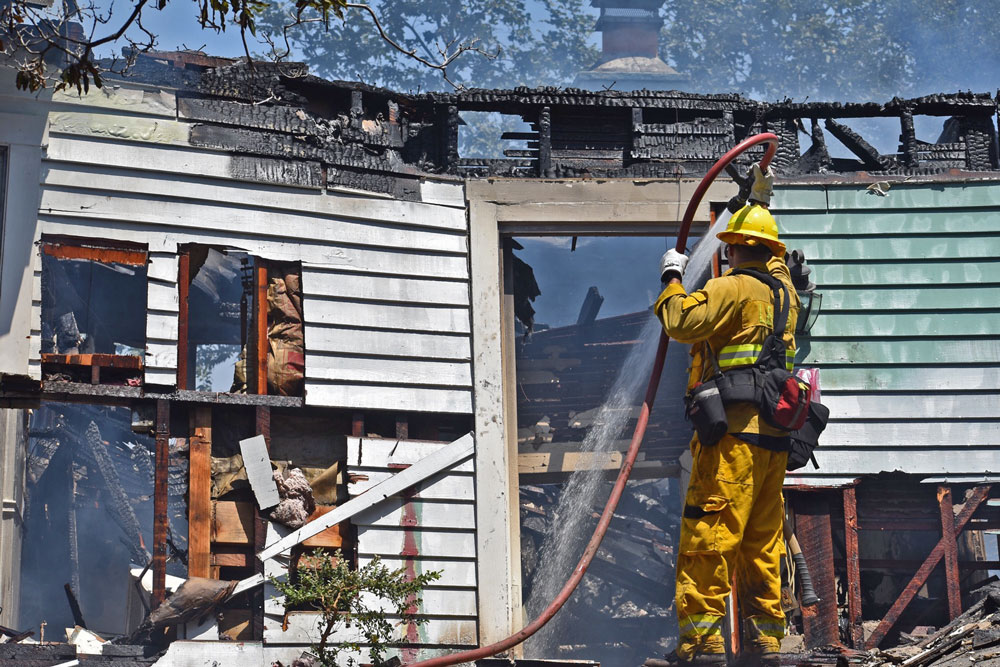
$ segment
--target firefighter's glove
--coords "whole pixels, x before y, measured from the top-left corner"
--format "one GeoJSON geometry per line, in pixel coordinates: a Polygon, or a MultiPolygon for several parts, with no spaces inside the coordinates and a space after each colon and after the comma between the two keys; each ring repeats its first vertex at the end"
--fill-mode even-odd
{"type": "Polygon", "coordinates": [[[764,205],[765,207],[769,206],[773,189],[774,175],[769,165],[766,171],[761,169],[759,161],[751,165],[751,172],[752,184],[749,199],[764,205]]]}
{"type": "Polygon", "coordinates": [[[681,253],[674,249],[669,249],[662,257],[660,261],[660,266],[661,282],[666,282],[675,277],[681,280],[689,259],[685,254],[681,253]]]}

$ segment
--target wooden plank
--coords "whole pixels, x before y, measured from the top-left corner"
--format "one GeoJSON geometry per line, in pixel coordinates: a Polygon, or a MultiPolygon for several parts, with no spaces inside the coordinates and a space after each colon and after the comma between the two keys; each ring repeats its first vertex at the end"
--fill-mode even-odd
{"type": "Polygon", "coordinates": [[[227,544],[248,545],[252,544],[254,509],[253,504],[249,502],[217,500],[213,502],[211,539],[212,543],[227,544]]]}
{"type": "Polygon", "coordinates": [[[804,360],[796,358],[796,364],[811,365],[834,363],[859,365],[870,364],[882,365],[901,364],[915,364],[927,366],[975,362],[979,364],[1000,361],[1000,339],[944,340],[908,340],[903,345],[900,341],[819,339],[813,338],[809,347],[808,354],[804,360]]]}
{"type": "MultiPolygon", "coordinates": [[[[972,447],[1000,443],[1000,422],[991,421],[977,422],[963,420],[954,422],[936,421],[908,422],[830,422],[823,434],[823,445],[872,449],[882,449],[889,443],[908,448],[920,448],[939,449],[943,443],[972,447]]],[[[1000,468],[1000,465],[993,465],[989,468],[1000,468]]]]}
{"type": "Polygon", "coordinates": [[[960,309],[964,311],[973,311],[983,309],[995,309],[1000,301],[1000,285],[966,285],[957,287],[949,285],[921,285],[907,288],[903,287],[879,288],[878,286],[860,287],[856,289],[838,289],[831,286],[824,286],[819,290],[822,294],[822,313],[824,318],[830,314],[852,311],[862,312],[871,310],[896,311],[914,310],[935,312],[960,309]]]}
{"type": "Polygon", "coordinates": [[[166,565],[168,530],[169,526],[168,509],[169,446],[170,426],[170,407],[167,400],[156,400],[155,425],[155,463],[152,561],[153,583],[151,601],[151,607],[155,608],[164,602],[166,595],[166,565]]]}
{"type": "Polygon", "coordinates": [[[943,545],[947,599],[949,621],[953,620],[962,613],[961,586],[958,559],[958,550],[955,520],[951,490],[951,486],[939,485],[937,491],[937,497],[939,504],[942,531],[941,544],[943,545]]]}
{"type": "Polygon", "coordinates": [[[331,526],[350,519],[359,513],[373,507],[392,495],[471,457],[474,450],[474,440],[470,433],[420,460],[383,483],[372,488],[366,493],[351,500],[316,520],[312,521],[288,536],[269,546],[259,554],[260,560],[265,560],[291,548],[291,547],[331,526]]]}
{"type": "Polygon", "coordinates": [[[44,254],[63,259],[75,259],[100,262],[110,264],[120,264],[137,267],[145,267],[147,260],[147,254],[145,250],[135,250],[112,247],[105,247],[48,242],[44,242],[39,246],[44,254]]]}
{"type": "Polygon", "coordinates": [[[358,382],[363,383],[379,382],[389,384],[425,385],[467,387],[471,386],[471,367],[468,362],[432,361],[409,360],[359,357],[325,353],[312,353],[306,350],[306,379],[329,380],[344,383],[358,382]]]}
{"type": "Polygon", "coordinates": [[[468,228],[463,207],[459,210],[424,203],[386,199],[375,195],[322,193],[297,187],[237,182],[240,176],[228,154],[194,148],[187,150],[160,149],[141,145],[118,145],[59,137],[50,144],[46,162],[49,167],[45,184],[69,189],[82,189],[144,195],[153,191],[170,198],[246,206],[258,209],[394,223],[415,227],[463,232],[468,228]]]}
{"type": "MultiPolygon", "coordinates": [[[[476,646],[476,619],[462,619],[432,618],[419,626],[420,644],[441,644],[455,646],[476,646]]],[[[271,625],[265,629],[264,641],[269,644],[291,643],[296,644],[308,644],[318,638],[318,614],[314,612],[289,612],[286,618],[287,630],[282,631],[280,622],[275,626],[271,625]]],[[[339,631],[332,634],[329,640],[339,642],[358,637],[358,631],[355,625],[351,631],[339,631]]],[[[394,622],[391,616],[390,621],[393,625],[393,637],[398,641],[406,641],[407,626],[394,622]]]]}
{"type": "Polygon", "coordinates": [[[366,248],[319,241],[301,242],[278,236],[267,238],[252,230],[217,231],[210,227],[181,229],[165,225],[146,225],[132,221],[82,218],[40,210],[39,219],[48,232],[73,235],[113,234],[117,238],[146,243],[152,248],[175,248],[179,241],[238,248],[259,256],[278,261],[300,261],[304,263],[360,273],[393,273],[397,275],[449,279],[468,279],[468,262],[466,256],[450,253],[430,254],[408,249],[366,248]]]}
{"type": "Polygon", "coordinates": [[[351,520],[355,526],[410,526],[407,510],[408,505],[415,513],[419,526],[432,529],[455,529],[474,530],[476,525],[474,504],[451,501],[417,500],[407,501],[397,496],[390,496],[377,506],[358,513],[351,520]]]}
{"type": "Polygon", "coordinates": [[[460,182],[444,182],[425,180],[421,180],[420,186],[421,202],[435,204],[462,209],[463,213],[466,205],[464,184],[460,182]]]}
{"type": "Polygon", "coordinates": [[[178,314],[169,312],[147,309],[146,330],[152,332],[156,332],[157,336],[164,339],[176,339],[178,336],[178,314]]]}
{"type": "Polygon", "coordinates": [[[162,90],[147,90],[116,87],[112,89],[105,88],[95,89],[83,94],[72,88],[52,92],[51,103],[56,109],[79,108],[93,112],[99,109],[116,114],[157,116],[175,120],[177,116],[175,94],[162,90]]]}
{"type": "MultiPolygon", "coordinates": [[[[453,335],[439,334],[375,331],[323,326],[313,324],[306,327],[307,345],[312,351],[421,359],[439,359],[455,361],[467,361],[471,359],[469,336],[458,334],[453,335]]],[[[307,312],[313,301],[304,299],[303,309],[307,312]]]]}
{"type": "Polygon", "coordinates": [[[146,350],[144,361],[145,365],[150,367],[175,369],[177,364],[177,355],[176,340],[166,340],[152,339],[147,332],[146,350]]]}
{"type": "Polygon", "coordinates": [[[122,142],[137,142],[169,145],[186,146],[189,140],[191,125],[186,123],[173,122],[160,118],[101,113],[92,113],[73,111],[51,111],[49,115],[49,136],[64,135],[104,138],[122,142]]]}
{"type": "Polygon", "coordinates": [[[470,310],[465,307],[457,308],[427,305],[415,306],[384,303],[358,302],[328,298],[309,297],[309,309],[304,309],[306,324],[319,323],[329,326],[344,326],[411,331],[450,333],[470,333],[470,310]]]}
{"type": "Polygon", "coordinates": [[[580,470],[616,470],[621,467],[622,453],[617,451],[609,452],[536,452],[518,454],[518,474],[571,473],[580,470]]]}
{"type": "MultiPolygon", "coordinates": [[[[445,531],[425,529],[416,529],[408,532],[419,546],[420,558],[468,558],[477,553],[476,546],[475,533],[468,531],[445,531]]],[[[358,527],[358,555],[388,555],[401,556],[406,550],[407,533],[396,527],[368,527],[358,527]]]]}
{"type": "Polygon", "coordinates": [[[881,287],[896,286],[911,288],[915,285],[949,284],[953,286],[967,284],[1000,284],[1000,262],[994,258],[980,258],[967,262],[936,262],[933,257],[926,257],[920,262],[861,262],[845,264],[842,259],[831,259],[825,263],[814,256],[807,255],[807,261],[813,270],[811,279],[820,286],[838,285],[869,286],[877,285],[881,287]]]}
{"type": "Polygon", "coordinates": [[[317,242],[332,241],[354,245],[390,248],[417,248],[428,251],[461,254],[468,252],[465,235],[448,230],[431,230],[415,227],[396,226],[386,222],[375,225],[367,221],[359,221],[307,214],[249,208],[235,204],[223,206],[169,199],[159,195],[131,195],[121,194],[111,197],[103,193],[86,190],[64,190],[50,187],[43,190],[40,211],[88,219],[130,222],[181,230],[205,227],[220,231],[244,233],[250,231],[264,237],[311,239],[317,242]]]}
{"type": "MultiPolygon", "coordinates": [[[[407,496],[415,499],[475,501],[475,480],[473,475],[449,471],[434,476],[423,482],[407,492],[407,496]]],[[[348,485],[348,492],[350,496],[357,496],[392,476],[396,471],[384,470],[353,470],[350,475],[352,480],[348,485]]]]}
{"type": "Polygon", "coordinates": [[[171,283],[163,283],[150,279],[147,284],[147,308],[163,312],[179,312],[179,298],[178,285],[171,283]]]}
{"type": "Polygon", "coordinates": [[[832,212],[818,211],[806,213],[787,213],[777,210],[775,214],[780,226],[782,240],[791,242],[793,248],[797,238],[810,236],[845,235],[861,237],[890,234],[915,235],[940,235],[982,233],[995,233],[1000,227],[1000,211],[995,209],[965,210],[935,207],[927,210],[891,210],[875,212],[832,212]]]}
{"type": "MultiPolygon", "coordinates": [[[[254,273],[255,289],[253,301],[255,308],[253,320],[255,328],[255,334],[253,338],[255,349],[256,369],[252,376],[256,381],[255,393],[259,395],[268,395],[268,385],[267,381],[268,371],[267,359],[270,346],[268,338],[268,302],[267,298],[268,284],[268,265],[266,260],[256,259],[254,263],[254,273]]],[[[262,505],[260,509],[266,509],[262,505]]]]}
{"type": "Polygon", "coordinates": [[[362,300],[376,300],[384,302],[397,302],[415,305],[420,304],[443,305],[464,307],[469,305],[469,287],[467,281],[451,281],[398,277],[352,274],[347,272],[322,270],[316,267],[303,266],[302,285],[303,294],[308,297],[325,296],[362,300]]]}
{"type": "Polygon", "coordinates": [[[887,197],[871,196],[864,187],[829,187],[827,195],[830,210],[845,209],[857,209],[865,212],[892,209],[951,209],[974,208],[995,208],[1000,205],[1000,188],[991,183],[955,183],[911,184],[899,183],[892,186],[887,197]]]}
{"type": "Polygon", "coordinates": [[[847,567],[846,583],[848,603],[848,631],[851,641],[851,646],[858,650],[863,650],[862,604],[858,530],[858,518],[856,496],[856,488],[852,486],[843,490],[843,507],[845,531],[845,548],[847,567]]]}
{"type": "Polygon", "coordinates": [[[821,370],[822,385],[822,403],[829,408],[833,419],[859,419],[924,420],[931,416],[937,419],[987,420],[997,417],[997,407],[1000,403],[1000,393],[972,393],[958,394],[950,392],[945,394],[923,393],[894,393],[848,394],[832,393],[827,383],[828,371],[821,370]]]}
{"type": "Polygon", "coordinates": [[[178,257],[174,252],[148,252],[149,260],[146,266],[147,270],[147,278],[162,281],[168,283],[176,283],[178,280],[178,257]]]}
{"type": "Polygon", "coordinates": [[[212,550],[209,561],[211,566],[217,569],[221,567],[253,567],[255,559],[249,546],[237,545],[224,545],[218,544],[212,550]]]}
{"type": "MultiPolygon", "coordinates": [[[[447,447],[450,443],[415,440],[400,440],[388,438],[366,438],[348,437],[346,441],[349,470],[355,468],[370,468],[397,469],[415,464],[447,447]]],[[[465,461],[448,468],[449,472],[472,473],[474,469],[471,461],[465,461]]]]}
{"type": "MultiPolygon", "coordinates": [[[[961,479],[967,481],[979,481],[1000,475],[996,445],[962,447],[955,450],[942,450],[938,447],[927,447],[916,449],[895,445],[863,448],[852,445],[843,448],[836,445],[836,440],[828,438],[824,431],[822,447],[816,454],[822,468],[816,471],[809,467],[796,471],[795,475],[800,476],[856,479],[859,475],[876,474],[883,472],[904,472],[908,474],[941,477],[945,479],[961,479]]],[[[891,442],[887,437],[883,437],[881,442],[891,442]]]]}
{"type": "MultiPolygon", "coordinates": [[[[342,529],[347,529],[347,524],[334,525],[302,542],[304,548],[339,548],[343,545],[342,529]]],[[[316,519],[333,510],[333,507],[325,506],[317,506],[315,511],[309,516],[309,521],[316,519]]]]}
{"type": "Polygon", "coordinates": [[[177,345],[177,367],[176,386],[182,390],[191,389],[193,385],[189,365],[189,347],[189,324],[190,320],[189,299],[191,279],[190,272],[190,256],[189,252],[183,252],[178,258],[178,280],[177,291],[180,308],[177,317],[178,322],[177,345]]]}
{"type": "Polygon", "coordinates": [[[241,453],[248,480],[253,491],[260,509],[265,510],[275,506],[281,501],[273,475],[267,445],[263,435],[258,435],[253,437],[245,439],[239,441],[241,453]]]}
{"type": "Polygon", "coordinates": [[[211,572],[211,543],[213,528],[213,508],[211,496],[211,453],[212,431],[211,407],[199,406],[191,408],[190,417],[190,426],[192,435],[189,441],[188,536],[188,577],[209,577],[211,572]]]}
{"type": "Polygon", "coordinates": [[[818,238],[799,238],[792,247],[801,249],[810,263],[812,258],[843,261],[844,257],[855,261],[896,261],[917,260],[932,261],[939,259],[991,260],[996,258],[1000,252],[1000,236],[979,234],[975,235],[932,237],[889,236],[883,235],[866,239],[826,236],[818,238]]]}
{"type": "Polygon", "coordinates": [[[383,409],[417,412],[435,412],[457,414],[470,414],[472,410],[472,401],[471,392],[458,389],[439,389],[393,386],[325,384],[316,380],[306,380],[306,405],[344,408],[383,409]]]}
{"type": "MultiPolygon", "coordinates": [[[[946,314],[939,312],[910,313],[874,309],[866,313],[829,311],[824,307],[810,332],[813,337],[906,338],[929,336],[952,337],[989,336],[1000,331],[1000,312],[955,312],[946,314]]],[[[956,301],[951,306],[959,306],[962,302],[956,301]]]]}
{"type": "Polygon", "coordinates": [[[988,392],[1000,391],[1000,366],[942,366],[910,367],[872,366],[852,368],[848,367],[826,367],[821,370],[824,402],[828,391],[870,391],[874,390],[927,391],[947,391],[980,390],[988,392]]]}
{"type": "Polygon", "coordinates": [[[146,367],[144,371],[144,382],[151,385],[156,385],[171,386],[175,384],[176,380],[176,369],[162,369],[146,367]]]}
{"type": "MultiPolygon", "coordinates": [[[[437,571],[441,573],[441,577],[430,584],[428,588],[439,587],[454,587],[476,588],[476,559],[460,560],[440,560],[424,557],[415,558],[411,557],[404,558],[390,555],[386,556],[380,556],[381,563],[391,570],[404,569],[411,565],[416,575],[422,574],[426,572],[437,571]]],[[[358,566],[362,567],[373,560],[374,555],[363,555],[358,557],[358,566]]]]}

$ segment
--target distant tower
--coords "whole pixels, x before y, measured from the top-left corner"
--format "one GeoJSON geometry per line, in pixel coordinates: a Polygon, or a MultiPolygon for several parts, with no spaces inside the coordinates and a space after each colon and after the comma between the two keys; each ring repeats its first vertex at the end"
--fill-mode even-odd
{"type": "Polygon", "coordinates": [[[577,87],[593,90],[611,89],[624,91],[645,89],[654,90],[675,89],[689,82],[688,77],[676,71],[661,59],[658,52],[659,32],[663,22],[658,13],[664,0],[590,0],[593,6],[600,8],[601,13],[594,29],[602,33],[602,56],[598,64],[593,69],[578,73],[575,83],[577,87]]]}

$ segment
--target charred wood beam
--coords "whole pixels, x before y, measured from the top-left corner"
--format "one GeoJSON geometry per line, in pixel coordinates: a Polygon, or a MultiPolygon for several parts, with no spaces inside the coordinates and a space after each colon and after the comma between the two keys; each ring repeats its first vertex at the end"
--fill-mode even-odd
{"type": "Polygon", "coordinates": [[[826,495],[821,492],[808,492],[796,495],[794,504],[795,512],[795,533],[798,538],[820,602],[802,609],[806,648],[812,648],[839,644],[838,610],[834,571],[831,514],[831,509],[826,495]]]}
{"type": "Polygon", "coordinates": [[[947,598],[949,619],[952,620],[962,613],[961,604],[960,579],[958,561],[958,547],[956,539],[955,522],[951,490],[950,486],[940,485],[937,491],[937,496],[940,512],[942,542],[944,546],[944,552],[947,598]]]}
{"type": "MultiPolygon", "coordinates": [[[[256,639],[262,639],[264,634],[264,591],[262,587],[257,587],[250,595],[252,616],[251,617],[252,636],[256,639]]],[[[266,546],[266,535],[268,523],[267,517],[263,515],[258,507],[254,504],[254,543],[253,554],[259,554],[266,546]]],[[[263,436],[266,447],[270,451],[271,441],[271,418],[270,409],[265,406],[257,406],[255,414],[255,431],[263,436]]],[[[255,574],[264,575],[264,564],[262,560],[254,557],[253,562],[255,574]]]]}
{"type": "Polygon", "coordinates": [[[537,173],[538,177],[545,177],[551,172],[552,164],[552,131],[551,108],[546,106],[541,109],[538,118],[538,150],[537,173]]]}
{"type": "Polygon", "coordinates": [[[918,142],[916,138],[912,110],[909,106],[901,109],[900,117],[901,131],[900,139],[901,147],[901,159],[903,167],[914,168],[919,166],[918,146],[918,142]]]}
{"type": "MultiPolygon", "coordinates": [[[[67,522],[67,536],[69,549],[70,571],[71,580],[69,585],[73,588],[67,593],[80,591],[79,544],[78,537],[76,503],[76,482],[74,473],[75,465],[75,457],[71,453],[67,458],[67,469],[66,480],[68,485],[67,522]]],[[[71,601],[71,607],[75,600],[75,596],[71,601]]]]}
{"type": "MultiPolygon", "coordinates": [[[[871,649],[877,647],[896,623],[902,613],[909,604],[926,581],[930,574],[943,557],[946,545],[943,536],[907,585],[866,642],[866,648],[871,649]]],[[[975,511],[990,495],[991,485],[983,485],[975,487],[968,492],[963,508],[954,521],[954,531],[956,535],[962,531],[975,511]]]]}
{"type": "Polygon", "coordinates": [[[862,623],[862,605],[858,531],[858,515],[856,493],[856,486],[843,489],[843,505],[845,536],[845,550],[847,563],[846,572],[848,607],[848,628],[852,649],[863,650],[864,641],[862,623]]]}
{"type": "Polygon", "coordinates": [[[155,456],[153,547],[153,584],[152,603],[154,608],[162,604],[166,596],[166,567],[168,532],[168,494],[169,458],[169,401],[159,400],[156,405],[155,456]]]}
{"type": "Polygon", "coordinates": [[[822,172],[827,171],[831,168],[833,163],[828,151],[822,129],[817,119],[813,118],[811,121],[811,130],[810,132],[812,144],[808,150],[801,156],[798,163],[797,170],[801,172],[822,172]]]}
{"type": "Polygon", "coordinates": [[[828,118],[825,122],[826,129],[852,152],[860,158],[867,169],[874,171],[882,171],[890,169],[894,166],[894,159],[880,155],[878,151],[853,130],[847,126],[828,118]]]}
{"type": "Polygon", "coordinates": [[[64,584],[64,589],[74,620],[75,625],[77,625],[85,629],[87,629],[78,600],[70,583],[64,584]]]}
{"type": "Polygon", "coordinates": [[[84,439],[96,463],[110,498],[108,509],[115,521],[126,535],[124,542],[129,549],[134,562],[145,565],[150,559],[150,555],[142,545],[141,529],[131,504],[122,486],[116,469],[106,448],[97,425],[92,421],[88,426],[84,439]]]}

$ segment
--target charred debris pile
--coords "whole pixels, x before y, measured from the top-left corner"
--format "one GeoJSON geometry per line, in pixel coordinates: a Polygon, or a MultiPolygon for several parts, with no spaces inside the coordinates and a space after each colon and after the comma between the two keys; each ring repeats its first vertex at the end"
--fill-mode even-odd
{"type": "MultiPolygon", "coordinates": [[[[405,94],[360,83],[324,80],[309,74],[303,64],[256,63],[252,69],[240,61],[200,57],[181,52],[141,56],[133,75],[144,82],[178,88],[178,116],[192,124],[190,140],[193,144],[232,152],[234,175],[254,181],[349,187],[386,193],[404,199],[420,199],[420,176],[562,178],[671,178],[702,175],[719,156],[743,138],[762,131],[776,132],[781,141],[772,165],[786,178],[830,179],[841,173],[875,181],[887,175],[971,174],[999,169],[996,129],[997,99],[989,94],[960,93],[866,103],[816,102],[759,102],[734,94],[700,94],[677,91],[593,91],[551,88],[500,90],[472,89],[449,93],[405,94]],[[474,113],[497,113],[521,124],[524,129],[485,137],[501,157],[464,156],[460,134],[470,129],[466,117],[474,113]],[[923,115],[946,119],[939,136],[919,137],[915,120],[923,115]],[[895,151],[879,153],[870,132],[899,136],[895,151]],[[852,158],[831,157],[826,135],[842,143],[852,158]]],[[[747,163],[759,158],[763,149],[747,151],[741,159],[747,163]]]]}

